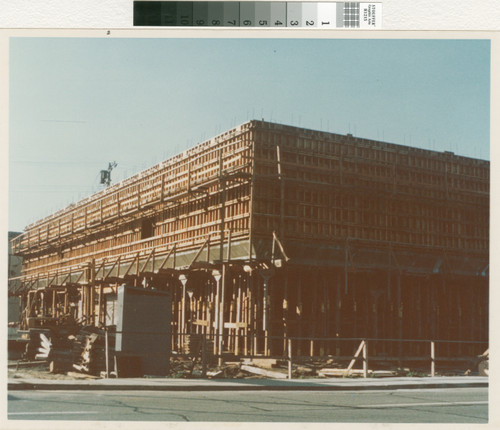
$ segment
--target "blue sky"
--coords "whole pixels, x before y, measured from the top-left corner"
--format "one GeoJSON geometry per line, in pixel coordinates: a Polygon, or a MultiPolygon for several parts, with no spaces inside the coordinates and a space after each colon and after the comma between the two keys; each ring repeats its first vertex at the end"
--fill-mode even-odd
{"type": "Polygon", "coordinates": [[[10,42],[9,159],[9,230],[22,231],[26,225],[100,190],[99,173],[112,160],[119,164],[112,174],[113,181],[117,182],[234,126],[254,118],[369,138],[485,159],[489,159],[490,42],[486,40],[388,40],[294,39],[119,39],[79,38],[12,38],[10,42]]]}

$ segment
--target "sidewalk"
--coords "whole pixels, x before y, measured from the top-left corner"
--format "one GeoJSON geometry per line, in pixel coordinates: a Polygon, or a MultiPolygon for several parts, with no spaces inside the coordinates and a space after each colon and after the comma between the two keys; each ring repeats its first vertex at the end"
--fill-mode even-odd
{"type": "Polygon", "coordinates": [[[105,390],[168,391],[222,391],[293,390],[299,391],[328,390],[383,390],[445,388],[488,387],[488,377],[476,376],[460,376],[458,377],[427,377],[419,378],[413,377],[338,379],[333,378],[281,380],[269,379],[184,379],[162,378],[134,378],[83,380],[53,380],[29,378],[8,379],[8,390],[105,390]]]}

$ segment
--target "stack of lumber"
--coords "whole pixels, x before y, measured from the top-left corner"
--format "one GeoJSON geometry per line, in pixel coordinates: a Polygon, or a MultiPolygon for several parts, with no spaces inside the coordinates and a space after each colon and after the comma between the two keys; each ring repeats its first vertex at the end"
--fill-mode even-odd
{"type": "Polygon", "coordinates": [[[105,335],[103,331],[97,331],[94,329],[95,332],[89,332],[89,330],[84,328],[75,337],[73,348],[73,354],[74,360],[73,367],[77,370],[84,373],[95,375],[99,375],[101,371],[106,369],[105,335]]]}
{"type": "Polygon", "coordinates": [[[53,332],[51,339],[52,343],[50,353],[48,357],[49,361],[49,368],[51,373],[64,373],[72,369],[73,360],[72,347],[74,338],[74,335],[66,333],[57,333],[53,332]]]}
{"type": "Polygon", "coordinates": [[[37,360],[44,360],[48,359],[51,352],[52,346],[51,340],[44,334],[40,332],[39,336],[40,342],[40,347],[38,348],[38,352],[35,356],[36,361],[37,360]]]}
{"type": "Polygon", "coordinates": [[[184,347],[184,353],[191,356],[196,356],[200,354],[201,353],[202,339],[202,335],[198,334],[189,334],[185,336],[184,347]]]}
{"type": "Polygon", "coordinates": [[[35,360],[46,360],[50,352],[51,347],[51,343],[49,339],[50,330],[34,329],[30,329],[29,334],[29,341],[26,345],[25,356],[26,360],[30,361],[35,360]]]}

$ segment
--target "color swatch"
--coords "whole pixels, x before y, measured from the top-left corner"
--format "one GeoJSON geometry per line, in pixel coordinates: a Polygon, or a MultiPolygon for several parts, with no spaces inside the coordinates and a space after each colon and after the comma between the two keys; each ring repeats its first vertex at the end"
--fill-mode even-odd
{"type": "Polygon", "coordinates": [[[346,28],[369,29],[376,29],[381,27],[381,3],[337,2],[288,2],[244,1],[240,2],[226,1],[134,1],[134,26],[189,27],[218,27],[299,28],[342,29],[346,28]]]}

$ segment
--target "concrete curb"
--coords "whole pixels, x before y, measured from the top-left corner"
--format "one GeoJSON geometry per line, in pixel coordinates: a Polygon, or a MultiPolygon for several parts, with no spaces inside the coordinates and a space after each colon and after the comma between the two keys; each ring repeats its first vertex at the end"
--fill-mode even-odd
{"type": "Polygon", "coordinates": [[[118,383],[108,382],[111,380],[83,381],[76,383],[72,381],[65,382],[57,381],[46,382],[38,381],[30,381],[8,382],[8,391],[27,390],[76,390],[89,391],[93,390],[100,391],[356,391],[379,390],[416,389],[456,388],[469,388],[488,387],[488,378],[483,381],[473,380],[469,381],[459,380],[435,381],[412,381],[343,381],[339,382],[335,381],[290,381],[258,380],[258,382],[250,382],[243,380],[222,381],[218,380],[203,380],[202,384],[199,380],[185,380],[179,381],[165,380],[146,383],[139,381],[132,383],[128,382],[118,383]]]}

